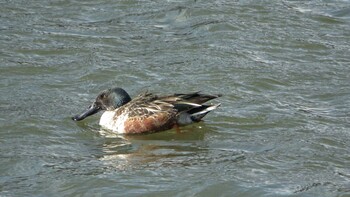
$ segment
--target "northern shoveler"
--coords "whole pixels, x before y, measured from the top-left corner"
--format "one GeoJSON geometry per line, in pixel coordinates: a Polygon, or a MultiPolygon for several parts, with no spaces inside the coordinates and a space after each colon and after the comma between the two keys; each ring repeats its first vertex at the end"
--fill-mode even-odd
{"type": "Polygon", "coordinates": [[[120,88],[114,88],[101,91],[89,108],[81,114],[72,117],[72,120],[79,121],[102,110],[105,110],[100,119],[99,124],[103,127],[116,133],[123,134],[131,134],[148,133],[167,130],[178,125],[186,125],[195,122],[199,122],[206,114],[220,106],[220,103],[212,105],[212,104],[207,105],[203,103],[221,96],[222,95],[210,95],[197,92],[186,94],[175,94],[167,96],[158,96],[148,92],[143,93],[132,99],[124,89],[120,88]]]}

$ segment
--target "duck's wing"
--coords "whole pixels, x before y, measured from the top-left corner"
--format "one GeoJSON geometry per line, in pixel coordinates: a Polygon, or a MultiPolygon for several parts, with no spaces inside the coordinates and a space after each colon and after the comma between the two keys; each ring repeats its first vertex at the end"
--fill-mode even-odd
{"type": "Polygon", "coordinates": [[[203,94],[199,92],[192,92],[194,93],[180,94],[175,94],[167,96],[160,97],[159,100],[172,104],[174,107],[178,112],[187,111],[192,109],[201,107],[203,106],[202,104],[208,101],[223,96],[220,94],[215,95],[203,94]]]}
{"type": "Polygon", "coordinates": [[[198,104],[202,104],[208,101],[222,96],[221,94],[212,95],[208,94],[203,94],[198,91],[198,92],[189,93],[185,94],[175,94],[167,96],[160,97],[161,100],[171,103],[187,102],[190,103],[198,104]]]}
{"type": "Polygon", "coordinates": [[[171,103],[177,111],[177,117],[176,115],[177,123],[177,124],[184,125],[199,121],[207,114],[211,111],[214,110],[220,106],[220,104],[212,105],[214,104],[202,104],[208,101],[223,96],[220,94],[215,95],[203,94],[199,92],[193,92],[195,93],[183,94],[176,94],[168,96],[162,97],[161,99],[166,102],[171,103]]]}
{"type": "Polygon", "coordinates": [[[131,101],[117,110],[117,115],[122,114],[128,117],[124,125],[126,132],[131,133],[140,133],[151,132],[169,129],[175,124],[177,111],[172,104],[157,99],[157,96],[147,93],[149,94],[142,94],[135,98],[131,101]]]}

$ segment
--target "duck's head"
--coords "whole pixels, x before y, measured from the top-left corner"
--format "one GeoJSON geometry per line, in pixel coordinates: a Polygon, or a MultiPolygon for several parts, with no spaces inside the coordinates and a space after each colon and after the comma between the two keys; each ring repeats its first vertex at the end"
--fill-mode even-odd
{"type": "Polygon", "coordinates": [[[108,89],[101,92],[99,94],[96,98],[94,102],[83,112],[71,118],[75,121],[79,121],[84,119],[89,116],[94,114],[102,110],[113,110],[129,102],[131,99],[129,95],[124,89],[120,88],[111,88],[113,89],[108,89]]]}

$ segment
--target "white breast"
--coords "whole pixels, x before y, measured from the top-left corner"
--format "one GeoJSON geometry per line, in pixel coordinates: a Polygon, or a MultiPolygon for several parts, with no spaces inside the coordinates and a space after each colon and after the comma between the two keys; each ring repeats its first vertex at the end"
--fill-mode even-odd
{"type": "Polygon", "coordinates": [[[105,111],[101,116],[99,124],[103,127],[107,129],[120,134],[125,133],[124,128],[124,123],[128,116],[126,115],[115,117],[115,111],[105,111]]]}

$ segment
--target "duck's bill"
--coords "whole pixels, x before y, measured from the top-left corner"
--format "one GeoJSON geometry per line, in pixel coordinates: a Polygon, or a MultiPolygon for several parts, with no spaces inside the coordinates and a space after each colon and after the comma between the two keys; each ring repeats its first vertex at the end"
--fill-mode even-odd
{"type": "Polygon", "coordinates": [[[71,118],[75,121],[80,121],[86,118],[87,117],[92,115],[98,112],[99,112],[100,109],[94,104],[92,104],[88,109],[80,114],[77,115],[71,118]]]}

